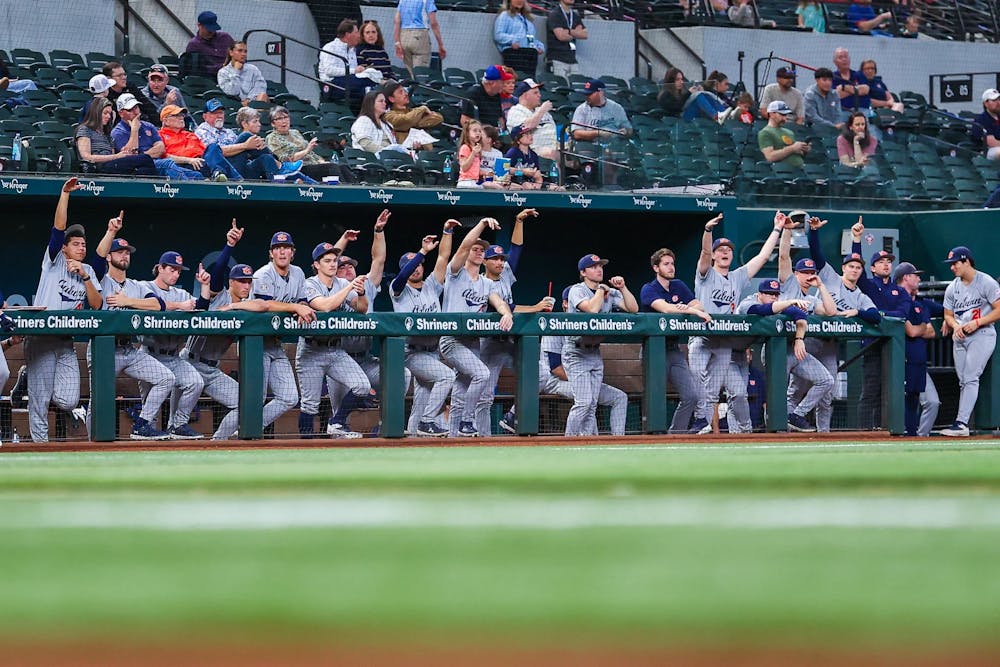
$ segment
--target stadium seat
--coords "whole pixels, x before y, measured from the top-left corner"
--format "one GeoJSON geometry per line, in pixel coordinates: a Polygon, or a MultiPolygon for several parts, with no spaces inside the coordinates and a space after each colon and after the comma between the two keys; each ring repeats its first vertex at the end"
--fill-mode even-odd
{"type": "Polygon", "coordinates": [[[59,49],[49,51],[49,61],[51,66],[67,72],[71,72],[80,69],[88,69],[82,55],[70,51],[59,49]]]}
{"type": "Polygon", "coordinates": [[[44,54],[38,51],[22,48],[15,48],[10,51],[10,62],[19,67],[30,69],[34,66],[38,65],[45,66],[49,65],[48,61],[44,54]]]}
{"type": "Polygon", "coordinates": [[[104,65],[118,59],[113,55],[100,52],[89,52],[83,56],[86,61],[87,67],[95,73],[100,72],[104,65]]]}

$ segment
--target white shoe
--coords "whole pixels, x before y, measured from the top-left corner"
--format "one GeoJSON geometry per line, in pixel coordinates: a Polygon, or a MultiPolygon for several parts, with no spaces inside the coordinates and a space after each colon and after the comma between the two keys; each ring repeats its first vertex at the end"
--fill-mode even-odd
{"type": "Polygon", "coordinates": [[[85,422],[87,415],[87,408],[82,406],[78,406],[71,411],[71,414],[74,419],[78,421],[85,422]]]}
{"type": "Polygon", "coordinates": [[[967,425],[960,422],[955,422],[953,425],[940,431],[940,435],[948,437],[970,437],[970,431],[967,425]]]}
{"type": "Polygon", "coordinates": [[[352,431],[344,425],[332,423],[327,425],[327,434],[336,439],[362,439],[362,433],[352,431]]]}

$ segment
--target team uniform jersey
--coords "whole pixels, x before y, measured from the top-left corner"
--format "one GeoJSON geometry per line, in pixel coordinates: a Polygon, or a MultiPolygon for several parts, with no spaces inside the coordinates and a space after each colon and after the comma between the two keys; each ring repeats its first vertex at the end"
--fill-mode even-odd
{"type": "MultiPolygon", "coordinates": [[[[322,282],[318,276],[313,276],[305,280],[303,289],[305,301],[310,304],[315,298],[327,298],[350,286],[350,282],[341,278],[333,277],[331,285],[328,287],[322,282]]],[[[335,310],[342,311],[349,310],[348,303],[356,300],[357,294],[352,291],[344,300],[344,302],[335,310]]],[[[353,309],[349,309],[354,313],[353,309]]]]}
{"type": "MultiPolygon", "coordinates": [[[[585,312],[579,309],[579,304],[592,298],[596,292],[588,287],[583,281],[572,286],[568,295],[568,312],[575,313],[585,312]]],[[[602,301],[599,311],[591,314],[609,313],[614,309],[621,309],[624,299],[622,291],[611,287],[606,298],[602,301]]],[[[571,346],[579,342],[587,345],[598,344],[603,340],[603,336],[566,336],[564,346],[571,346]]]]}
{"type": "Polygon", "coordinates": [[[443,311],[451,313],[481,313],[486,311],[490,293],[499,293],[497,283],[481,275],[473,281],[464,266],[454,273],[449,270],[447,274],[443,291],[443,311]]]}
{"type": "MultiPolygon", "coordinates": [[[[351,354],[357,354],[370,352],[372,347],[372,337],[368,336],[346,336],[342,338],[342,347],[351,354]]],[[[377,296],[381,290],[380,286],[374,284],[369,280],[365,282],[365,294],[368,304],[365,312],[371,314],[374,310],[374,303],[377,296]]],[[[350,303],[356,301],[356,295],[350,295],[341,309],[347,312],[358,312],[350,303]]]]}
{"type": "MultiPolygon", "coordinates": [[[[85,281],[78,275],[69,273],[67,259],[60,250],[53,259],[46,248],[41,266],[42,270],[34,301],[34,306],[42,306],[49,310],[65,310],[82,309],[87,299],[85,281]]],[[[98,291],[102,291],[102,287],[92,267],[88,264],[82,264],[83,268],[87,273],[98,291]]]]}
{"type": "MultiPolygon", "coordinates": [[[[946,289],[944,300],[944,308],[953,312],[955,320],[960,327],[970,321],[980,319],[992,312],[992,303],[1000,299],[1000,286],[992,277],[978,270],[972,281],[967,285],[959,278],[955,278],[946,289]]],[[[988,328],[992,329],[994,325],[990,324],[988,328]]]]}
{"type": "Polygon", "coordinates": [[[668,288],[664,288],[660,282],[656,279],[643,285],[640,291],[640,312],[656,312],[652,305],[654,301],[662,299],[671,305],[687,304],[696,299],[692,291],[681,280],[670,279],[668,288]]]}
{"type": "Polygon", "coordinates": [[[513,313],[515,305],[512,292],[513,286],[517,279],[512,270],[509,263],[505,263],[500,275],[498,279],[494,282],[496,286],[496,291],[501,298],[507,303],[513,313]]]}
{"type": "MultiPolygon", "coordinates": [[[[154,295],[152,291],[143,289],[139,281],[129,278],[122,282],[115,280],[109,275],[105,275],[100,282],[100,288],[105,297],[116,294],[123,294],[127,297],[133,299],[143,299],[154,295]]],[[[105,299],[101,308],[105,310],[130,310],[129,308],[118,306],[110,306],[105,299]]]]}
{"type": "Polygon", "coordinates": [[[750,283],[749,271],[745,266],[741,266],[724,276],[711,266],[703,277],[696,272],[695,283],[695,294],[708,314],[731,314],[735,313],[741,294],[750,283]]]}
{"type": "MultiPolygon", "coordinates": [[[[186,346],[192,357],[216,361],[220,360],[225,354],[235,339],[228,336],[193,336],[188,339],[186,346]]],[[[233,303],[229,290],[223,290],[214,296],[209,303],[209,311],[218,310],[233,303]]]]}
{"type": "MultiPolygon", "coordinates": [[[[779,300],[799,300],[807,302],[808,308],[804,309],[807,314],[813,314],[821,300],[817,294],[803,293],[801,286],[794,274],[790,276],[781,284],[779,296],[779,300]]],[[[751,295],[740,304],[738,312],[745,314],[746,310],[741,310],[748,299],[752,299],[755,304],[756,300],[755,295],[751,295]]]]}
{"type": "MultiPolygon", "coordinates": [[[[876,308],[874,301],[859,287],[852,289],[846,286],[840,276],[829,264],[825,264],[818,274],[821,280],[828,290],[839,311],[856,310],[861,311],[876,308]]],[[[894,287],[890,290],[885,292],[899,291],[894,287]]]]}
{"type": "Polygon", "coordinates": [[[293,265],[289,265],[287,276],[281,276],[271,262],[254,272],[252,291],[256,298],[279,301],[287,303],[302,303],[305,299],[304,287],[306,279],[301,269],[293,265]]]}
{"type": "MultiPolygon", "coordinates": [[[[150,336],[142,336],[142,341],[154,352],[165,354],[176,352],[186,341],[186,337],[178,335],[162,335],[150,336]]],[[[158,297],[165,302],[181,302],[194,300],[193,296],[185,290],[174,286],[164,289],[158,287],[154,281],[143,281],[139,283],[141,289],[158,297]]]]}

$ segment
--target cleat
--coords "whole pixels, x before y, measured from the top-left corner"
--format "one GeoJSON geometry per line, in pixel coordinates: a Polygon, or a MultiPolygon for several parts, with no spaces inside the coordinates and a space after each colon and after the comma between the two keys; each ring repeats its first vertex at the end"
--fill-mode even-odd
{"type": "Polygon", "coordinates": [[[970,437],[970,430],[966,424],[959,422],[954,422],[951,426],[940,431],[940,435],[948,437],[970,437]]]}
{"type": "Polygon", "coordinates": [[[433,422],[420,422],[416,432],[417,436],[422,437],[446,437],[449,433],[447,429],[442,428],[433,422]]]}
{"type": "Polygon", "coordinates": [[[169,430],[169,439],[182,440],[203,439],[203,435],[195,431],[187,424],[183,424],[169,430]]]}
{"type": "Polygon", "coordinates": [[[500,428],[509,433],[517,435],[517,425],[516,416],[510,412],[506,412],[498,424],[500,428]]]}
{"type": "Polygon", "coordinates": [[[337,423],[332,423],[327,425],[327,434],[331,436],[334,439],[358,439],[362,438],[362,434],[351,430],[345,425],[337,423]]]}
{"type": "Polygon", "coordinates": [[[813,432],[816,430],[803,416],[793,413],[788,416],[788,427],[790,431],[805,432],[813,432]]]}
{"type": "Polygon", "coordinates": [[[458,435],[462,437],[478,437],[479,435],[477,430],[471,422],[461,422],[458,431],[458,435]]]}
{"type": "Polygon", "coordinates": [[[705,418],[698,418],[693,423],[689,432],[692,434],[703,435],[708,434],[712,432],[712,426],[705,418]]]}
{"type": "Polygon", "coordinates": [[[163,440],[170,439],[170,434],[156,429],[152,424],[141,418],[137,418],[133,427],[130,438],[136,440],[163,440]]]}

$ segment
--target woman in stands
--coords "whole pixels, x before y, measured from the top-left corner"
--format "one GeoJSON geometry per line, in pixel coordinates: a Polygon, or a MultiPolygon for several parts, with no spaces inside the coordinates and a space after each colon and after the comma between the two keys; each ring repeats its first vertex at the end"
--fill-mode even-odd
{"type": "Polygon", "coordinates": [[[504,0],[494,24],[494,42],[503,59],[503,64],[531,77],[536,74],[539,54],[544,53],[544,40],[539,40],[536,35],[531,10],[527,0],[504,0]]]}
{"type": "Polygon", "coordinates": [[[384,47],[384,39],[377,22],[369,19],[362,25],[361,34],[362,39],[356,50],[358,64],[369,68],[373,68],[380,72],[385,80],[395,79],[389,57],[384,47]]]}
{"type": "Polygon", "coordinates": [[[84,119],[77,127],[75,135],[76,149],[85,172],[154,176],[158,174],[153,160],[149,155],[138,152],[138,134],[140,127],[138,116],[134,121],[130,138],[120,152],[116,152],[109,133],[116,122],[112,102],[105,97],[95,97],[90,106],[84,119]]]}
{"type": "Polygon", "coordinates": [[[800,0],[795,11],[799,27],[810,28],[815,32],[821,33],[826,32],[825,16],[817,0],[800,0]]]}
{"type": "Polygon", "coordinates": [[[854,112],[850,116],[843,132],[837,139],[837,145],[839,160],[842,165],[858,168],[863,168],[868,165],[869,157],[875,153],[877,145],[877,139],[869,133],[867,118],[863,112],[854,112]]]}
{"type": "Polygon", "coordinates": [[[243,105],[247,106],[250,101],[259,101],[268,102],[267,83],[260,70],[255,65],[246,62],[248,53],[246,42],[237,42],[228,50],[228,56],[223,67],[217,72],[217,81],[220,89],[228,95],[240,100],[243,105]]]}
{"type": "Polygon", "coordinates": [[[690,96],[698,87],[687,88],[685,84],[685,77],[682,71],[677,68],[673,67],[667,71],[663,81],[664,87],[658,95],[658,101],[661,107],[671,116],[680,116],[690,96]]]}
{"type": "Polygon", "coordinates": [[[266,137],[267,146],[277,159],[282,162],[301,162],[300,171],[307,176],[319,181],[328,176],[336,176],[344,183],[354,182],[353,176],[349,169],[338,164],[334,164],[317,154],[314,150],[318,143],[316,137],[307,141],[299,131],[291,128],[290,112],[283,106],[275,106],[270,111],[272,131],[266,137]]]}
{"type": "Polygon", "coordinates": [[[387,107],[385,95],[381,90],[374,90],[368,92],[363,99],[359,115],[356,121],[352,124],[351,131],[353,148],[377,154],[386,149],[406,152],[396,140],[392,126],[383,120],[387,107]]]}

